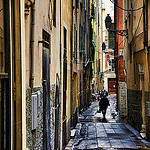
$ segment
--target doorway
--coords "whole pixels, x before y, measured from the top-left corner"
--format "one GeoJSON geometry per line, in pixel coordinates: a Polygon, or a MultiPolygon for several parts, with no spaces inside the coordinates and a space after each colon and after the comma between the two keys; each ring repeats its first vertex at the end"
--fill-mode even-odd
{"type": "Polygon", "coordinates": [[[43,80],[43,149],[45,150],[50,149],[50,59],[49,55],[50,49],[50,36],[47,32],[43,30],[43,58],[42,62],[43,68],[42,66],[43,70],[42,76],[43,80]]]}
{"type": "Polygon", "coordinates": [[[64,28],[64,48],[63,63],[63,146],[67,145],[66,144],[66,118],[67,120],[66,111],[66,98],[67,84],[67,31],[65,27],[64,28]]]}

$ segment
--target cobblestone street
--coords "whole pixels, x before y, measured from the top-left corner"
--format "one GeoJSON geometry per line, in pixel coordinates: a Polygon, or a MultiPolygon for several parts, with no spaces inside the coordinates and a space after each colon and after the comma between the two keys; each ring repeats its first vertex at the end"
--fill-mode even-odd
{"type": "Polygon", "coordinates": [[[110,105],[107,110],[106,119],[107,120],[102,120],[102,114],[98,112],[98,102],[92,102],[90,107],[84,112],[83,112],[81,116],[79,116],[79,123],[77,123],[76,128],[71,131],[72,133],[72,138],[69,142],[65,150],[78,149],[130,149],[150,149],[150,142],[146,142],[148,141],[142,139],[138,132],[134,129],[128,124],[123,123],[119,122],[117,112],[115,112],[116,102],[116,100],[114,96],[110,96],[109,95],[110,105]]]}

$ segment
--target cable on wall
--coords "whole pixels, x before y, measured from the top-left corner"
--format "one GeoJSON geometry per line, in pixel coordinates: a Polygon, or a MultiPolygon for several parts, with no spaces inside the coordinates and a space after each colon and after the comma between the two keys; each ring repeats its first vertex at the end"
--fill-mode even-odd
{"type": "Polygon", "coordinates": [[[143,8],[143,7],[138,8],[133,10],[134,9],[125,9],[117,5],[114,1],[110,0],[110,2],[111,2],[117,7],[125,11],[137,11],[143,8]]]}

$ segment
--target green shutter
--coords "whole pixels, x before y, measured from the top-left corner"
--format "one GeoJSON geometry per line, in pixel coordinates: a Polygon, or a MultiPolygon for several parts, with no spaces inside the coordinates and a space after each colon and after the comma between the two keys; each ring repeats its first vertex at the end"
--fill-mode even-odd
{"type": "Polygon", "coordinates": [[[80,30],[79,28],[80,36],[80,45],[79,43],[80,46],[79,47],[81,52],[83,48],[83,41],[82,43],[83,39],[83,28],[80,24],[80,30]]]}
{"type": "MultiPolygon", "coordinates": [[[[115,47],[115,37],[114,32],[109,32],[108,37],[108,41],[109,49],[114,49],[115,47]]],[[[114,30],[114,23],[112,23],[111,28],[111,30],[114,30]]]]}

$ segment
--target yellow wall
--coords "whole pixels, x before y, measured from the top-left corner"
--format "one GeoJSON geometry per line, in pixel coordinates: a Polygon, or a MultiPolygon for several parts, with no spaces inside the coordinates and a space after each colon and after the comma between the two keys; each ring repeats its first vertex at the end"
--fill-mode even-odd
{"type": "MultiPolygon", "coordinates": [[[[126,26],[128,29],[128,35],[129,33],[128,39],[128,44],[127,41],[124,45],[125,45],[124,49],[125,53],[126,66],[127,74],[127,88],[130,89],[135,89],[139,90],[140,89],[139,68],[138,64],[143,64],[144,66],[144,76],[145,84],[144,82],[145,87],[145,91],[148,91],[149,89],[149,75],[148,68],[147,55],[144,49],[144,43],[143,45],[144,40],[143,23],[143,14],[140,23],[139,22],[142,13],[142,8],[141,10],[133,12],[132,13],[130,19],[130,21],[128,17],[127,20],[126,26]],[[129,43],[132,41],[131,45],[132,55],[132,62],[130,62],[130,47],[129,43]],[[136,31],[136,34],[134,39],[132,42],[133,36],[135,33],[136,31]],[[139,23],[139,26],[137,29],[138,24],[139,23]],[[132,27],[133,24],[133,29],[132,27]],[[133,17],[133,21],[132,19],[133,17]]],[[[143,1],[138,1],[138,2],[134,0],[133,3],[134,4],[133,8],[138,8],[142,6],[143,6],[143,1]]],[[[126,15],[128,15],[127,13],[126,15]]],[[[125,15],[124,17],[126,17],[125,15]]]]}
{"type": "MultiPolygon", "coordinates": [[[[94,5],[96,8],[96,13],[95,17],[97,18],[94,19],[94,23],[92,20],[92,23],[94,31],[94,41],[96,45],[95,50],[95,60],[94,60],[95,62],[93,64],[93,69],[95,70],[94,75],[93,84],[94,82],[94,89],[98,91],[101,89],[100,73],[99,72],[99,76],[97,72],[97,67],[99,67],[99,58],[100,60],[100,72],[102,72],[102,60],[104,63],[104,53],[103,56],[103,60],[102,57],[102,47],[101,49],[102,41],[102,36],[101,32],[102,28],[102,23],[101,19],[102,15],[102,10],[101,12],[102,7],[98,0],[96,0],[94,5]]],[[[104,68],[104,64],[103,62],[103,66],[104,68]]]]}

